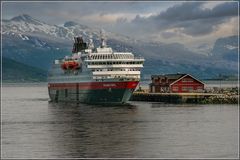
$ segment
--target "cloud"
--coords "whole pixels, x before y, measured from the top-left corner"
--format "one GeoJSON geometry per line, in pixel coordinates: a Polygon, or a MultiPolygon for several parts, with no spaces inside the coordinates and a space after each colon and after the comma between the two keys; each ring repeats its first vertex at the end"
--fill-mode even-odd
{"type": "MultiPolygon", "coordinates": [[[[237,3],[231,2],[222,3],[217,5],[211,9],[202,7],[205,2],[186,2],[179,5],[176,5],[167,9],[166,11],[160,13],[160,14],[147,17],[142,17],[138,15],[131,21],[131,25],[136,27],[147,32],[151,32],[155,31],[156,32],[163,31],[169,29],[174,29],[183,33],[187,35],[194,36],[200,36],[208,34],[213,32],[217,30],[221,24],[227,23],[230,19],[230,18],[238,15],[238,8],[237,3]]],[[[162,34],[165,35],[165,33],[162,34]]]]}
{"type": "Polygon", "coordinates": [[[8,19],[12,17],[16,16],[20,14],[28,14],[34,17],[41,18],[41,20],[45,21],[49,23],[63,23],[70,20],[77,20],[75,19],[81,20],[81,17],[85,17],[89,16],[92,17],[97,14],[101,16],[113,14],[134,14],[134,17],[140,13],[142,14],[155,12],[157,10],[162,10],[176,3],[169,3],[163,2],[156,4],[156,2],[122,2],[116,1],[110,2],[104,1],[106,2],[91,2],[87,1],[87,2],[82,1],[76,2],[78,1],[64,2],[18,2],[14,2],[3,2],[3,17],[8,19]]]}
{"type": "Polygon", "coordinates": [[[238,12],[238,8],[237,3],[231,2],[223,3],[216,6],[211,9],[206,8],[204,10],[202,6],[203,6],[204,2],[195,2],[189,3],[191,2],[187,2],[180,5],[176,5],[167,9],[167,10],[156,17],[154,18],[159,18],[167,20],[184,21],[200,19],[215,18],[230,16],[237,16],[238,12]]]}
{"type": "Polygon", "coordinates": [[[161,33],[161,36],[164,38],[168,39],[176,36],[177,34],[178,33],[174,32],[165,31],[161,33]]]}
{"type": "Polygon", "coordinates": [[[122,24],[120,23],[125,23],[129,20],[127,18],[123,17],[119,17],[118,19],[117,17],[116,23],[122,24]]]}
{"type": "Polygon", "coordinates": [[[92,27],[103,28],[106,30],[120,34],[131,36],[137,39],[150,39],[155,41],[172,42],[191,43],[198,40],[205,41],[210,39],[213,41],[219,37],[231,35],[238,33],[237,22],[238,6],[237,2],[116,2],[86,2],[82,1],[82,2],[14,2],[3,2],[2,13],[3,11],[3,19],[9,19],[20,14],[28,14],[35,18],[50,24],[62,24],[67,21],[72,21],[92,27]]]}

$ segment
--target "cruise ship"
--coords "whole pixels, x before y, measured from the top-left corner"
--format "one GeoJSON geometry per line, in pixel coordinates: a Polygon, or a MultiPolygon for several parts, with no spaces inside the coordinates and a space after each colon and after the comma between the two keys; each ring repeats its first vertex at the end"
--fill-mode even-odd
{"type": "Polygon", "coordinates": [[[106,104],[123,104],[127,102],[140,81],[141,68],[143,68],[144,58],[136,57],[130,52],[116,52],[112,50],[112,48],[107,46],[105,37],[101,36],[101,43],[99,47],[95,47],[92,38],[90,38],[88,43],[84,42],[83,37],[75,37],[72,53],[64,58],[55,60],[48,74],[48,90],[51,101],[58,102],[72,102],[106,104]]]}

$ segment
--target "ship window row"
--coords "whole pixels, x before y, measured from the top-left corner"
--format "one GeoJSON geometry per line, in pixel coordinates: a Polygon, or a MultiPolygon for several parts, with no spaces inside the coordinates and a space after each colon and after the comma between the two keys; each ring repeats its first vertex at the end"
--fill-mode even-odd
{"type": "Polygon", "coordinates": [[[95,78],[100,78],[104,77],[113,78],[128,77],[140,77],[140,75],[112,75],[110,76],[92,76],[95,78]]]}
{"type": "Polygon", "coordinates": [[[143,64],[143,62],[142,61],[138,61],[126,62],[117,61],[115,62],[88,62],[88,65],[105,65],[120,64],[143,64]]]}
{"type": "Polygon", "coordinates": [[[91,71],[140,71],[140,69],[134,69],[136,68],[132,69],[94,69],[91,71]]]}
{"type": "Polygon", "coordinates": [[[116,78],[114,79],[119,78],[140,78],[140,76],[138,75],[113,75],[111,76],[93,76],[93,79],[97,79],[95,80],[100,79],[107,79],[116,78]]]}
{"type": "Polygon", "coordinates": [[[90,59],[132,59],[135,57],[131,54],[97,54],[96,55],[92,55],[91,54],[90,59]]]}

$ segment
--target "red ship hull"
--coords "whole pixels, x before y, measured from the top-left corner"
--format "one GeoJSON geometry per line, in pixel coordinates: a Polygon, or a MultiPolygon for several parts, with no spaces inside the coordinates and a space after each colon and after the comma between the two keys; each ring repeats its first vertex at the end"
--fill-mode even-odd
{"type": "Polygon", "coordinates": [[[48,84],[49,94],[52,101],[72,101],[90,103],[126,103],[130,98],[133,92],[137,86],[139,82],[137,81],[126,81],[124,82],[92,82],[70,83],[50,83],[48,84]]]}

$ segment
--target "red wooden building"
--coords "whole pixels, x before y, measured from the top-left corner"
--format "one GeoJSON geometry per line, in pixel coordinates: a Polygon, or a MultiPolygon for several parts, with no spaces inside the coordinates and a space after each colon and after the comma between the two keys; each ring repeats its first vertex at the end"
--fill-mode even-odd
{"type": "Polygon", "coordinates": [[[150,83],[149,88],[150,92],[154,93],[161,92],[181,93],[192,92],[203,92],[204,90],[204,83],[199,80],[188,74],[168,74],[164,75],[152,75],[151,77],[152,83],[150,83]]]}

